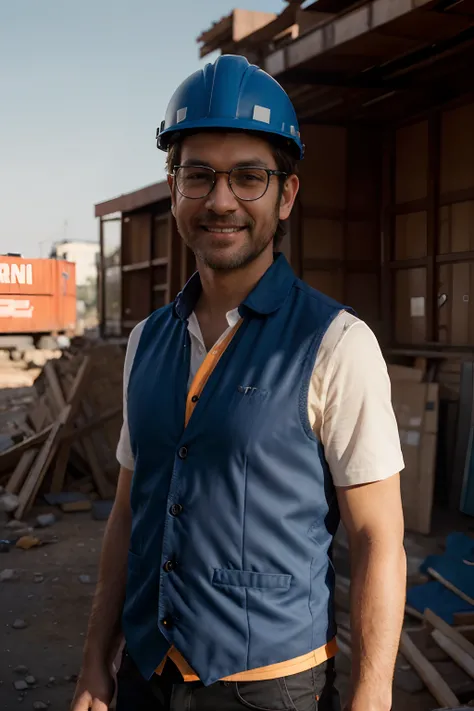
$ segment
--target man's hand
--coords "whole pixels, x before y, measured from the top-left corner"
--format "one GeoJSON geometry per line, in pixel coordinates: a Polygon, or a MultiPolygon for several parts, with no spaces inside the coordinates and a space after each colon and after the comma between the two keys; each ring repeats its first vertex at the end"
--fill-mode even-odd
{"type": "Polygon", "coordinates": [[[108,711],[114,695],[115,687],[114,679],[110,671],[106,668],[100,668],[96,667],[92,670],[83,670],[78,680],[73,701],[71,707],[71,711],[108,711]]]}

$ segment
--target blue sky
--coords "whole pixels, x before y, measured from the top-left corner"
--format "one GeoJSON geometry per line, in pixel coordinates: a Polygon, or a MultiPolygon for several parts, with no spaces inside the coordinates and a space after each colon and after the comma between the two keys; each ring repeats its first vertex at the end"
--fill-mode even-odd
{"type": "Polygon", "coordinates": [[[0,252],[16,251],[28,257],[46,256],[52,243],[63,238],[95,240],[99,234],[92,207],[96,203],[164,178],[164,155],[155,148],[154,136],[172,92],[181,80],[204,63],[198,56],[197,36],[236,7],[279,13],[285,6],[284,0],[244,0],[240,3],[224,0],[82,0],[2,0],[0,6],[0,252]]]}

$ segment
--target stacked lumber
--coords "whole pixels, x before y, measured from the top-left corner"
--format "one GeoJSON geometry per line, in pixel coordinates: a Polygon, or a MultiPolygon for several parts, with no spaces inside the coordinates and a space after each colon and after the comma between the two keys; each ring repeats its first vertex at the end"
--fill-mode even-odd
{"type": "Polygon", "coordinates": [[[56,494],[68,490],[84,490],[84,481],[88,492],[93,498],[110,499],[114,496],[118,467],[115,454],[122,418],[122,378],[124,351],[119,345],[83,344],[80,348],[64,353],[60,359],[48,361],[34,384],[36,395],[27,414],[28,425],[33,433],[0,454],[0,482],[8,493],[18,496],[18,505],[12,515],[20,521],[30,509],[40,492],[56,494]]]}
{"type": "MultiPolygon", "coordinates": [[[[419,694],[426,689],[436,701],[440,708],[453,710],[470,703],[474,700],[474,624],[467,624],[457,627],[449,625],[427,608],[422,617],[422,627],[412,628],[406,627],[402,632],[394,682],[396,687],[411,695],[419,694]]],[[[349,673],[352,656],[352,640],[349,617],[339,612],[337,642],[340,654],[338,673],[341,680],[341,670],[344,676],[346,666],[349,673]]],[[[420,702],[420,709],[434,708],[433,704],[427,706],[425,697],[420,702]]]]}
{"type": "Polygon", "coordinates": [[[401,637],[400,652],[441,707],[448,709],[454,709],[471,702],[474,698],[474,645],[471,640],[474,635],[474,625],[469,625],[456,627],[448,624],[430,610],[426,609],[423,616],[423,626],[417,630],[404,630],[401,637]],[[447,662],[458,669],[458,675],[450,675],[457,680],[456,688],[448,683],[447,662]],[[444,663],[444,674],[439,670],[444,663]],[[466,681],[461,681],[463,673],[466,681]],[[433,655],[433,647],[437,648],[433,655]]]}

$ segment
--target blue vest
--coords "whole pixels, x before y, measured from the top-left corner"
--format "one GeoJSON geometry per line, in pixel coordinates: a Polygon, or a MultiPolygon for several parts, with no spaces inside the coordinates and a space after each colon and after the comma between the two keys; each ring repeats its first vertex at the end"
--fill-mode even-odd
{"type": "Polygon", "coordinates": [[[340,520],[335,491],[322,446],[310,427],[307,406],[310,378],[323,334],[342,307],[296,278],[285,258],[280,254],[238,310],[244,321],[210,376],[186,428],[184,428],[191,345],[186,324],[201,290],[198,273],[190,280],[175,302],[153,313],[146,321],[132,368],[128,392],[128,416],[135,467],[131,491],[132,527],[123,628],[128,649],[143,675],[149,679],[171,645],[176,647],[206,685],[231,674],[292,659],[324,645],[335,636],[333,609],[334,572],[330,558],[330,546],[340,520]]]}

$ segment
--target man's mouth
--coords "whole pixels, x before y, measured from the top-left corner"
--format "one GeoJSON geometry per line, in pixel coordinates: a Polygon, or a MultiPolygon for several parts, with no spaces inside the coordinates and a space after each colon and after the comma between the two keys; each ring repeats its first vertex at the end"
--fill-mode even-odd
{"type": "Polygon", "coordinates": [[[221,227],[206,225],[201,225],[202,229],[208,232],[216,234],[231,234],[242,231],[247,227],[240,225],[231,226],[225,227],[221,227]]]}

